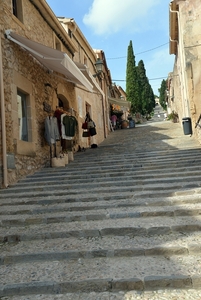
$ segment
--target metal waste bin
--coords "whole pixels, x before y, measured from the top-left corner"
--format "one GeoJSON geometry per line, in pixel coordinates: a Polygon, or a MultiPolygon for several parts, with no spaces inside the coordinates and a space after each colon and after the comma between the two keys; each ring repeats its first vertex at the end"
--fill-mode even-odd
{"type": "Polygon", "coordinates": [[[191,118],[187,117],[183,118],[182,117],[183,131],[186,136],[187,135],[192,135],[192,127],[191,118]]]}

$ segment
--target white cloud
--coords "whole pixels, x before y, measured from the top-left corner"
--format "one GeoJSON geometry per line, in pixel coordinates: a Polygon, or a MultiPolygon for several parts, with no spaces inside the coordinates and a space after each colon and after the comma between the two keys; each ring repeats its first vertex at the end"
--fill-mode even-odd
{"type": "Polygon", "coordinates": [[[159,78],[161,74],[168,76],[168,72],[172,72],[174,63],[174,55],[170,55],[169,53],[169,49],[170,48],[166,47],[162,50],[155,51],[151,58],[146,64],[147,69],[150,71],[152,70],[152,74],[159,75],[159,78]]]}
{"type": "Polygon", "coordinates": [[[101,35],[107,35],[118,32],[125,28],[133,28],[133,30],[138,30],[146,21],[150,13],[150,9],[160,3],[161,0],[122,0],[94,0],[92,5],[90,8],[88,13],[84,15],[83,21],[87,26],[91,27],[96,34],[101,35]]]}
{"type": "Polygon", "coordinates": [[[153,79],[149,81],[155,91],[156,95],[163,79],[165,79],[168,77],[168,73],[173,71],[174,62],[175,56],[169,54],[169,49],[170,48],[166,47],[162,50],[155,51],[153,55],[146,60],[145,66],[148,79],[153,79]],[[152,80],[155,79],[158,78],[158,80],[152,80]]]}

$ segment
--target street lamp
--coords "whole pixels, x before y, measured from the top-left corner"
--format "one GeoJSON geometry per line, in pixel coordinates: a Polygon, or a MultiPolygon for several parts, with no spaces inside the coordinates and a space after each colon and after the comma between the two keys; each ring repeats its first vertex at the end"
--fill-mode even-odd
{"type": "Polygon", "coordinates": [[[98,58],[94,65],[95,65],[96,70],[96,74],[92,75],[95,77],[97,76],[100,77],[100,76],[103,71],[103,61],[99,58],[98,58]]]}

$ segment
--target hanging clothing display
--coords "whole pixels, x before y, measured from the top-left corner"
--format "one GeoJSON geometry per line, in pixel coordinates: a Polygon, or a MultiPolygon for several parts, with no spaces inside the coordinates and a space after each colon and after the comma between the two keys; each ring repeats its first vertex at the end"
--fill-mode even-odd
{"type": "Polygon", "coordinates": [[[54,144],[58,141],[60,140],[60,135],[58,125],[57,119],[56,117],[48,116],[45,120],[45,138],[46,140],[49,145],[54,144]]]}
{"type": "Polygon", "coordinates": [[[66,115],[63,118],[63,124],[65,128],[65,135],[68,137],[73,137],[75,136],[76,128],[78,124],[76,118],[74,116],[70,116],[66,115]]]}
{"type": "Polygon", "coordinates": [[[82,125],[82,129],[84,129],[83,134],[82,136],[85,137],[93,136],[97,134],[96,130],[95,126],[96,128],[96,126],[94,122],[91,118],[89,113],[88,111],[85,118],[85,122],[82,125]]]}
{"type": "Polygon", "coordinates": [[[65,125],[63,123],[63,118],[67,115],[65,113],[61,115],[61,135],[62,139],[68,140],[72,140],[74,138],[71,136],[67,136],[65,130],[65,125]]]}
{"type": "Polygon", "coordinates": [[[62,125],[61,122],[61,116],[64,112],[63,113],[63,109],[59,108],[57,108],[54,113],[54,115],[57,119],[59,131],[60,135],[62,135],[61,126],[62,125]]]}

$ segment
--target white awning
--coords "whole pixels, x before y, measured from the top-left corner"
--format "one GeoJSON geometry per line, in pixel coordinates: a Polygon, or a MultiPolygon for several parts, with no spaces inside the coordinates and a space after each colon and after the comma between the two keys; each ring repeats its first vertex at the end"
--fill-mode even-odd
{"type": "Polygon", "coordinates": [[[89,68],[85,65],[81,63],[75,62],[76,65],[80,70],[83,74],[89,81],[93,86],[93,88],[96,92],[97,91],[103,95],[104,95],[104,93],[98,84],[93,76],[89,70],[89,68]]]}
{"type": "Polygon", "coordinates": [[[120,98],[121,99],[116,98],[108,97],[108,101],[110,104],[114,104],[118,105],[122,107],[129,108],[130,110],[131,104],[129,101],[124,100],[120,98]]]}
{"type": "Polygon", "coordinates": [[[6,35],[8,39],[14,42],[30,52],[41,64],[45,66],[48,70],[57,72],[66,76],[66,79],[71,82],[84,86],[91,92],[93,87],[92,85],[79,69],[66,53],[46,46],[44,45],[28,39],[15,33],[10,30],[6,30],[6,35]]]}

